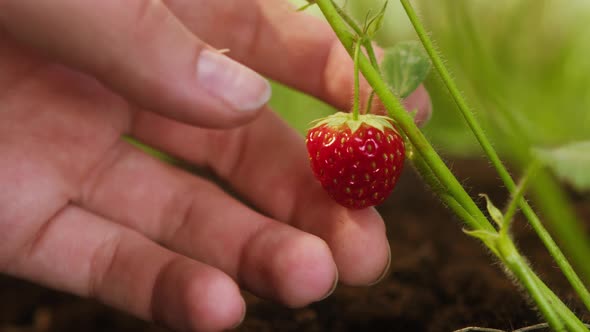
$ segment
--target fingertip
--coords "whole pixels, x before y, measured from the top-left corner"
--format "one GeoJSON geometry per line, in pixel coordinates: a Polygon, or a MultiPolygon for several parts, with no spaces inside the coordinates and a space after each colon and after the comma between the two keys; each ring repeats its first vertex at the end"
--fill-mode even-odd
{"type": "Polygon", "coordinates": [[[340,229],[331,240],[335,260],[338,266],[342,283],[354,286],[364,286],[373,284],[381,280],[388,269],[391,256],[389,244],[386,234],[384,222],[378,212],[373,208],[358,210],[346,210],[343,214],[340,229]]]}
{"type": "Polygon", "coordinates": [[[388,254],[386,264],[384,268],[378,278],[366,285],[371,286],[376,285],[382,281],[389,275],[391,266],[392,260],[391,246],[387,242],[387,250],[388,254]]]}
{"type": "Polygon", "coordinates": [[[245,302],[236,283],[227,275],[219,270],[201,263],[184,258],[178,258],[166,266],[162,271],[155,284],[152,302],[152,313],[154,320],[166,326],[183,331],[220,331],[234,327],[241,323],[245,314],[245,302]]]}
{"type": "Polygon", "coordinates": [[[418,88],[407,97],[403,102],[406,109],[411,112],[416,110],[415,121],[418,126],[422,126],[426,124],[430,119],[432,115],[432,105],[430,97],[428,92],[422,83],[418,88]]]}
{"type": "Polygon", "coordinates": [[[278,296],[280,300],[290,307],[300,307],[323,299],[333,292],[338,279],[338,272],[329,247],[325,241],[313,235],[305,234],[285,242],[274,256],[272,264],[277,275],[275,277],[278,283],[278,296]]]}
{"type": "Polygon", "coordinates": [[[240,113],[249,113],[257,111],[267,104],[271,96],[271,87],[268,81],[253,70],[241,64],[218,52],[207,49],[205,49],[200,52],[197,68],[197,84],[211,95],[229,106],[234,111],[240,113]]]}
{"type": "Polygon", "coordinates": [[[221,272],[216,271],[206,278],[193,279],[188,286],[186,291],[187,313],[190,329],[197,331],[219,331],[237,327],[244,320],[246,309],[246,305],[238,287],[233,280],[221,272]]]}

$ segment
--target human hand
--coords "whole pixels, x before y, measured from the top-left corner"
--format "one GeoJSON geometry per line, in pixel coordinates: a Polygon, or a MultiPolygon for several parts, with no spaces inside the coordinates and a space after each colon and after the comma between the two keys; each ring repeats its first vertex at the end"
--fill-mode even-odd
{"type": "MultiPolygon", "coordinates": [[[[238,61],[271,78],[322,99],[341,109],[348,109],[352,94],[352,63],[325,22],[294,11],[281,0],[236,1],[174,0],[81,1],[73,0],[0,0],[0,184],[0,271],[65,291],[94,298],[145,319],[151,319],[179,330],[217,330],[232,327],[241,320],[246,309],[238,286],[290,306],[302,306],[328,295],[337,280],[350,285],[365,285],[377,281],[387,268],[390,257],[383,221],[374,209],[352,211],[340,207],[326,195],[309,170],[303,139],[264,106],[270,94],[267,82],[238,61]],[[210,168],[258,211],[251,209],[210,182],[174,168],[144,154],[120,138],[126,134],[194,164],[210,168]],[[231,59],[210,48],[229,48],[231,59]]],[[[429,113],[429,100],[422,87],[409,98],[422,119],[429,113]]]]}

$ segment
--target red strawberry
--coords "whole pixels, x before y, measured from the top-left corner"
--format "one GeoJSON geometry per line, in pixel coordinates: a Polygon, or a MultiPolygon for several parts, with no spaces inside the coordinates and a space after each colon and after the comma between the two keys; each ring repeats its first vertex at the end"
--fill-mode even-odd
{"type": "Polygon", "coordinates": [[[403,139],[393,126],[389,118],[382,116],[368,114],[359,116],[358,120],[354,120],[352,114],[339,112],[320,121],[308,132],[306,141],[311,167],[315,176],[332,198],[345,207],[359,209],[380,204],[389,196],[395,186],[404,164],[405,154],[403,139]]]}

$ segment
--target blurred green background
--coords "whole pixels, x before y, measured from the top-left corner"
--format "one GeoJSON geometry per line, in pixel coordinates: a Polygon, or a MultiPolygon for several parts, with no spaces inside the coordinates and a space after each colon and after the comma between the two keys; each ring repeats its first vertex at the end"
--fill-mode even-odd
{"type": "MultiPolygon", "coordinates": [[[[507,156],[514,152],[511,148],[515,139],[527,139],[531,145],[549,147],[590,138],[590,2],[581,0],[439,0],[435,1],[417,0],[413,2],[458,84],[498,149],[507,156]]],[[[470,157],[483,155],[436,74],[432,72],[425,83],[433,99],[434,116],[423,131],[445,155],[470,157]]],[[[318,101],[275,84],[272,105],[285,119],[301,132],[305,131],[310,121],[335,111],[318,101]]],[[[382,47],[392,46],[399,40],[417,39],[398,1],[390,0],[385,25],[376,38],[382,47]]],[[[382,5],[382,0],[347,0],[346,10],[358,18],[363,18],[369,8],[374,12],[382,5]]],[[[321,16],[317,8],[313,7],[307,12],[321,16]]],[[[302,5],[304,1],[293,1],[297,5],[302,5]]]]}

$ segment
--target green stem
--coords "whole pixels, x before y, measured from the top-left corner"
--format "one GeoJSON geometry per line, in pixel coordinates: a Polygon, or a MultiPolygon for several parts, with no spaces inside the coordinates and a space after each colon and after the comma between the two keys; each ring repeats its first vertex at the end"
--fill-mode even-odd
{"type": "Polygon", "coordinates": [[[541,281],[538,276],[534,274],[531,269],[531,273],[534,280],[541,288],[545,295],[551,302],[555,309],[562,318],[568,328],[568,331],[579,332],[588,332],[589,330],[587,326],[555,295],[544,282],[541,281]]]}
{"type": "Polygon", "coordinates": [[[530,182],[532,175],[537,171],[539,167],[539,163],[535,161],[535,162],[528,167],[521,181],[514,192],[503,217],[504,223],[502,226],[501,231],[502,233],[506,234],[510,228],[511,223],[514,216],[521,201],[522,200],[530,182]]]}
{"type": "MultiPolygon", "coordinates": [[[[360,39],[366,51],[371,64],[376,71],[380,72],[380,68],[373,45],[372,41],[368,38],[366,36],[364,32],[354,19],[349,15],[332,0],[331,2],[333,6],[336,10],[340,16],[357,35],[360,39]]],[[[371,112],[374,96],[375,98],[375,92],[376,91],[372,90],[368,99],[364,114],[368,114],[371,112]]]]}
{"type": "Polygon", "coordinates": [[[566,331],[565,328],[564,323],[556,312],[550,300],[546,295],[542,288],[536,280],[534,272],[528,268],[527,264],[517,251],[509,237],[501,238],[499,245],[498,245],[501,258],[505,264],[514,274],[519,281],[527,290],[528,294],[530,294],[550,326],[555,331],[566,331]]]}
{"type": "MultiPolygon", "coordinates": [[[[364,38],[364,46],[372,66],[377,72],[381,73],[380,67],[374,51],[373,45],[370,39],[366,38],[364,38]]],[[[372,90],[367,101],[366,109],[365,113],[370,115],[371,111],[373,102],[375,95],[376,94],[374,90],[372,90]]]]}
{"type": "Polygon", "coordinates": [[[380,68],[371,40],[365,37],[364,42],[364,46],[367,51],[367,54],[372,65],[375,70],[380,73],[380,68]]]}
{"type": "Polygon", "coordinates": [[[450,195],[448,193],[428,165],[420,155],[414,154],[411,160],[414,167],[423,180],[443,202],[450,209],[461,219],[462,219],[464,223],[469,225],[477,223],[473,216],[466,211],[461,204],[460,204],[450,195]]]}
{"type": "MultiPolygon", "coordinates": [[[[549,303],[557,314],[562,317],[569,331],[587,331],[586,327],[553,293],[533,272],[521,256],[517,256],[517,259],[512,258],[511,263],[519,265],[510,269],[517,269],[521,272],[519,280],[524,279],[520,283],[528,282],[527,292],[531,288],[537,298],[546,297],[540,300],[545,303],[549,303]],[[540,289],[543,293],[538,293],[540,289]]],[[[449,208],[461,219],[468,224],[473,222],[473,218],[455,199],[446,192],[438,180],[424,160],[419,155],[415,155],[412,159],[412,164],[416,169],[423,179],[449,208]]],[[[537,169],[537,165],[532,165],[527,173],[522,180],[516,195],[512,202],[514,202],[521,198],[526,189],[528,182],[537,169]]],[[[489,249],[500,259],[504,261],[499,252],[490,247],[489,249]]],[[[508,210],[516,209],[516,203],[510,203],[508,210]]],[[[511,217],[507,212],[506,216],[511,217]]]]}
{"type": "Polygon", "coordinates": [[[341,18],[347,23],[349,27],[353,29],[355,33],[359,36],[363,36],[364,34],[361,28],[353,18],[349,15],[340,7],[332,0],[330,0],[332,6],[336,11],[341,18]]]}
{"type": "MultiPolygon", "coordinates": [[[[536,293],[535,297],[546,304],[548,303],[554,307],[553,309],[559,316],[563,317],[566,325],[570,331],[588,331],[583,324],[553,293],[533,272],[521,256],[517,256],[509,261],[518,267],[512,266],[510,270],[519,269],[519,281],[524,285],[525,281],[528,284],[527,291],[536,293]]],[[[412,164],[424,180],[450,209],[462,220],[469,224],[473,217],[468,213],[463,208],[454,198],[446,193],[443,186],[440,183],[429,167],[420,156],[415,155],[412,159],[412,164]]],[[[519,196],[526,190],[527,183],[535,171],[534,165],[524,178],[520,185],[521,189],[519,196]]],[[[489,249],[500,259],[504,262],[504,259],[499,252],[490,247],[489,249]]],[[[513,254],[508,255],[513,257],[513,254]]]]}
{"type": "MultiPolygon", "coordinates": [[[[450,75],[441,58],[434,47],[431,40],[420,21],[416,13],[408,0],[400,0],[415,30],[430,58],[470,128],[498,173],[503,182],[510,192],[514,194],[517,186],[482,129],[450,75]]],[[[583,283],[550,235],[544,227],[535,213],[528,203],[523,199],[516,200],[523,212],[536,232],[572,286],[576,291],[586,306],[590,311],[590,294],[583,283]]],[[[573,234],[572,230],[578,229],[573,227],[566,228],[568,229],[560,228],[563,233],[567,232],[567,236],[561,238],[571,238],[580,239],[580,235],[573,234]]],[[[552,197],[557,199],[558,190],[552,197]]],[[[550,191],[550,188],[544,187],[543,191],[550,191]]],[[[546,200],[545,204],[556,204],[546,200]]],[[[587,244],[585,242],[581,248],[586,248],[587,244]]],[[[571,226],[577,223],[567,223],[571,226]]],[[[557,202],[563,206],[562,201],[557,202]]],[[[579,262],[582,257],[577,257],[579,262]]]]}
{"type": "Polygon", "coordinates": [[[370,114],[371,112],[373,101],[373,100],[375,96],[375,92],[376,91],[372,90],[368,99],[367,102],[365,110],[365,114],[370,114]]]}
{"type": "Polygon", "coordinates": [[[365,48],[370,61],[374,68],[379,72],[380,68],[376,56],[372,42],[369,37],[368,39],[365,33],[362,29],[353,18],[349,15],[332,0],[331,3],[339,15],[357,35],[362,41],[363,45],[365,48]]]}
{"type": "MultiPolygon", "coordinates": [[[[375,70],[381,74],[381,71],[380,66],[376,57],[373,45],[370,39],[366,38],[364,40],[364,46],[367,52],[367,54],[372,65],[375,70]]],[[[368,114],[371,113],[372,106],[375,95],[376,94],[374,90],[372,90],[369,97],[367,101],[366,112],[364,112],[368,114]]]]}
{"type": "MultiPolygon", "coordinates": [[[[590,293],[585,285],[575,271],[563,253],[542,224],[540,220],[528,204],[522,205],[523,213],[527,216],[530,223],[542,241],[545,245],[565,276],[584,304],[587,309],[590,310],[590,293]]],[[[542,172],[538,172],[540,173],[536,176],[536,180],[542,179],[542,172]]],[[[547,186],[542,189],[545,190],[551,190],[551,186],[547,186]]],[[[559,204],[557,203],[547,202],[547,204],[559,204]]],[[[576,237],[575,233],[572,237],[576,237]]],[[[587,261],[587,257],[583,258],[587,261]]],[[[541,185],[538,182],[537,185],[541,185]]]]}
{"type": "Polygon", "coordinates": [[[503,164],[492,145],[487,138],[483,130],[477,121],[474,115],[469,109],[465,100],[451,77],[442,60],[436,51],[432,42],[408,0],[400,0],[416,32],[431,60],[433,64],[450,93],[473,133],[488,157],[509,189],[513,191],[516,186],[509,173],[503,164]]]}
{"type": "Polygon", "coordinates": [[[353,109],[352,111],[354,120],[358,120],[360,111],[360,89],[359,58],[361,46],[361,42],[357,42],[355,46],[353,59],[354,61],[354,88],[353,109]]]}
{"type": "MultiPolygon", "coordinates": [[[[555,179],[544,169],[540,169],[531,188],[540,209],[547,219],[548,225],[555,234],[561,245],[584,279],[586,284],[590,284],[590,264],[587,264],[587,259],[590,255],[590,241],[582,225],[583,224],[575,214],[564,190],[555,179]]],[[[505,133],[513,143],[512,159],[516,160],[521,165],[527,165],[531,160],[530,151],[532,144],[532,138],[520,128],[513,115],[505,104],[494,98],[495,108],[507,123],[509,130],[505,133]]],[[[524,214],[531,223],[539,219],[529,205],[522,208],[524,214]]]]}
{"type": "Polygon", "coordinates": [[[297,11],[302,12],[300,11],[304,11],[315,4],[316,3],[311,2],[309,3],[308,3],[304,5],[297,9],[297,11]]]}

